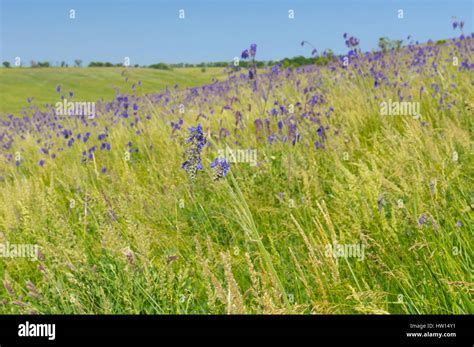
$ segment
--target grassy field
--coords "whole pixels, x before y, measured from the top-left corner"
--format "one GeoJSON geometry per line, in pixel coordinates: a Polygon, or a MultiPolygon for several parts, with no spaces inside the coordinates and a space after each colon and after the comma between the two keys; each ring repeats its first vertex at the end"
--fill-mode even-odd
{"type": "Polygon", "coordinates": [[[223,68],[207,68],[204,73],[198,68],[183,68],[172,70],[160,70],[141,68],[117,68],[40,68],[36,69],[26,68],[0,68],[0,114],[9,113],[17,113],[27,106],[27,98],[33,98],[34,103],[39,106],[46,104],[52,104],[57,101],[56,87],[59,83],[65,91],[73,90],[74,98],[83,101],[96,102],[100,97],[104,100],[110,100],[115,96],[117,88],[125,92],[131,92],[131,84],[126,82],[124,76],[135,82],[142,81],[143,87],[138,89],[140,93],[156,93],[168,87],[173,89],[176,84],[181,88],[212,83],[214,78],[221,79],[225,77],[223,68]]]}
{"type": "Polygon", "coordinates": [[[60,83],[62,96],[71,88],[79,100],[114,99],[101,107],[94,121],[72,116],[57,117],[30,108],[28,120],[5,121],[0,174],[0,244],[39,245],[38,260],[11,256],[0,261],[0,313],[181,313],[209,313],[428,314],[474,314],[472,269],[473,241],[473,104],[472,71],[452,64],[447,58],[455,54],[461,62],[472,53],[473,42],[467,39],[438,46],[413,47],[377,55],[355,56],[348,67],[337,61],[327,66],[259,73],[256,81],[237,75],[210,87],[178,90],[161,95],[132,94],[130,84],[142,80],[141,91],[156,91],[166,85],[208,83],[221,72],[130,70],[127,83],[120,77],[121,69],[99,69],[1,70],[3,112],[19,110],[22,100],[31,95],[40,103],[59,100],[54,88],[60,83]],[[210,164],[226,147],[234,151],[256,150],[256,166],[250,160],[230,161],[230,169],[226,176],[214,181],[210,164]],[[381,115],[380,103],[388,100],[419,102],[420,115],[381,115]],[[203,167],[192,181],[182,166],[199,155],[203,167]],[[121,86],[123,92],[115,97],[113,85],[121,86]],[[206,140],[203,149],[192,147],[206,140]],[[203,133],[191,128],[201,124],[203,133]],[[337,245],[353,247],[340,251],[337,245]]]}

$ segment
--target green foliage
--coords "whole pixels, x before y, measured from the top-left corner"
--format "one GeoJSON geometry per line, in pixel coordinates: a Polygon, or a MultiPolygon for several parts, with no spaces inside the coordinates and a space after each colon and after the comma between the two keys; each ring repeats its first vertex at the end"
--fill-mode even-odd
{"type": "MultiPolygon", "coordinates": [[[[471,153],[473,120],[471,111],[461,102],[440,110],[438,100],[428,96],[422,99],[423,118],[403,117],[381,117],[379,107],[368,98],[371,86],[348,66],[347,70],[321,71],[316,74],[298,74],[302,84],[288,83],[282,73],[271,82],[279,86],[268,94],[268,103],[294,101],[306,105],[307,97],[301,89],[324,82],[326,104],[315,105],[315,112],[325,112],[330,104],[335,112],[323,120],[329,129],[325,150],[315,150],[313,143],[318,137],[310,123],[297,127],[303,138],[298,144],[257,141],[253,129],[256,118],[262,119],[262,97],[244,82],[231,89],[226,101],[209,95],[207,104],[189,103],[183,116],[184,127],[195,125],[198,114],[223,109],[230,99],[238,100],[232,107],[241,107],[245,131],[235,127],[235,113],[222,110],[216,118],[200,119],[211,144],[202,151],[203,166],[208,167],[218,148],[235,147],[234,142],[217,141],[221,126],[237,131],[243,148],[256,148],[259,165],[233,164],[227,178],[215,183],[203,172],[192,187],[181,167],[183,147],[179,138],[171,137],[170,120],[176,121],[177,104],[152,103],[144,97],[138,112],[151,115],[140,137],[134,127],[110,127],[108,140],[114,145],[108,154],[98,150],[92,162],[84,166],[77,156],[64,154],[40,168],[36,138],[29,135],[21,145],[24,162],[20,168],[2,160],[0,168],[0,242],[39,244],[43,256],[36,262],[5,257],[0,263],[0,313],[9,314],[156,314],[227,314],[252,313],[357,314],[474,314],[472,299],[472,175],[474,164],[471,153]],[[365,259],[330,257],[324,248],[335,241],[341,244],[361,243],[365,248],[365,259]],[[122,155],[130,140],[141,150],[128,161],[122,155]],[[423,213],[429,222],[420,226],[417,221],[423,213]],[[97,171],[102,165],[109,169],[106,175],[97,171]],[[454,149],[460,157],[453,161],[454,149]]],[[[39,104],[60,99],[53,89],[59,82],[64,90],[74,90],[80,99],[114,97],[114,86],[131,97],[130,85],[141,79],[143,90],[136,89],[137,98],[179,83],[181,87],[204,84],[223,75],[222,70],[207,67],[204,74],[199,68],[167,70],[110,68],[70,69],[0,69],[0,85],[12,91],[13,97],[5,106],[35,94],[39,104]],[[124,70],[130,82],[122,82],[124,70]],[[53,93],[40,95],[43,88],[53,93]]],[[[455,100],[473,100],[472,77],[445,60],[451,52],[439,46],[441,52],[428,58],[438,60],[456,87],[448,90],[455,100]]],[[[445,82],[440,74],[409,76],[407,54],[399,54],[386,69],[388,79],[412,77],[409,85],[415,93],[423,86],[445,82]]],[[[89,129],[73,118],[65,120],[67,127],[83,133],[89,129]]],[[[397,89],[381,86],[385,98],[397,100],[397,89]]],[[[282,65],[303,64],[309,60],[300,58],[283,60],[282,65]]]]}
{"type": "Polygon", "coordinates": [[[171,70],[170,66],[164,63],[159,63],[155,64],[149,65],[149,69],[150,68],[161,70],[171,70]]]}
{"type": "Polygon", "coordinates": [[[389,50],[398,49],[400,49],[402,42],[401,40],[392,40],[386,37],[381,37],[380,39],[379,37],[378,47],[379,47],[381,51],[385,52],[389,50]]]}
{"type": "Polygon", "coordinates": [[[88,64],[88,67],[112,67],[117,66],[109,62],[95,62],[93,61],[88,64]]]}
{"type": "Polygon", "coordinates": [[[44,62],[37,62],[33,60],[30,62],[30,66],[33,68],[41,68],[50,67],[50,63],[46,61],[44,62]]]}

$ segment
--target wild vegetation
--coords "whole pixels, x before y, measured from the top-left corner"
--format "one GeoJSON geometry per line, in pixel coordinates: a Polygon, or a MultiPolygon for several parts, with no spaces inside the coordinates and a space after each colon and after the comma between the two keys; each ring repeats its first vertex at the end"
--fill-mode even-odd
{"type": "Polygon", "coordinates": [[[464,35],[439,44],[409,45],[403,48],[364,53],[358,49],[358,39],[345,34],[350,53],[321,66],[257,68],[257,45],[252,45],[240,55],[248,67],[223,73],[227,77],[198,86],[172,85],[158,93],[141,92],[149,81],[135,79],[126,68],[122,80],[128,86],[116,91],[114,98],[102,98],[103,88],[93,88],[95,114],[58,114],[55,101],[82,101],[61,82],[47,88],[57,95],[46,107],[33,101],[21,112],[6,113],[0,124],[1,161],[0,166],[0,243],[4,245],[38,245],[37,258],[4,257],[0,263],[0,313],[267,313],[372,314],[379,313],[445,314],[472,313],[473,196],[473,37],[464,35]],[[382,115],[381,104],[392,106],[382,115]],[[255,153],[255,162],[245,155],[255,153]]]}

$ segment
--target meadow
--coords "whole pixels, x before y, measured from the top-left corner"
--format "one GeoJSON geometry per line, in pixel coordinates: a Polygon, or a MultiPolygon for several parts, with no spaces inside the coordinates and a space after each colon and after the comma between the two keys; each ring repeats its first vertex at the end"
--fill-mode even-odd
{"type": "MultiPolygon", "coordinates": [[[[5,256],[0,263],[0,313],[109,314],[264,314],[474,314],[472,270],[473,240],[473,130],[474,88],[473,67],[474,37],[460,37],[438,44],[411,45],[383,52],[360,52],[352,41],[347,59],[334,58],[328,65],[248,70],[238,69],[152,71],[139,69],[1,69],[2,100],[0,182],[0,243],[4,245],[37,245],[36,257],[5,256]],[[53,105],[62,99],[96,101],[96,116],[57,114],[53,105]],[[414,115],[406,105],[414,102],[420,109],[414,115]],[[382,113],[381,103],[398,106],[382,113]],[[244,156],[249,150],[257,160],[244,156]]],[[[241,54],[247,60],[258,54],[254,45],[241,54]]]]}
{"type": "Polygon", "coordinates": [[[206,68],[203,73],[200,68],[182,68],[171,70],[158,70],[147,68],[128,68],[124,77],[124,69],[115,67],[101,68],[94,67],[84,68],[22,68],[0,69],[0,113],[4,114],[9,112],[18,113],[28,104],[27,99],[33,96],[35,105],[43,105],[57,101],[55,88],[59,83],[65,91],[73,90],[76,98],[80,100],[90,100],[95,102],[99,99],[110,100],[115,97],[118,89],[124,92],[131,92],[131,85],[125,81],[127,77],[132,81],[142,81],[143,85],[139,92],[144,93],[153,93],[168,87],[172,88],[177,84],[183,87],[197,86],[212,83],[214,79],[226,77],[221,68],[206,68]],[[97,90],[101,91],[99,96],[97,90]]]}

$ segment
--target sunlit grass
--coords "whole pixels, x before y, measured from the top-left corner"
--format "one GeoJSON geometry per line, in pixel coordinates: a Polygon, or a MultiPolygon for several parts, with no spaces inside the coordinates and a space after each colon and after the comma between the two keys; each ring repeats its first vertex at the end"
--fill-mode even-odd
{"type": "MultiPolygon", "coordinates": [[[[170,135],[171,107],[143,100],[138,112],[152,115],[141,136],[128,127],[111,127],[108,139],[113,145],[111,152],[97,151],[93,161],[82,166],[80,153],[91,145],[80,144],[40,167],[37,163],[41,157],[32,137],[22,143],[24,160],[18,169],[11,163],[0,164],[0,193],[0,242],[40,244],[44,258],[38,262],[6,258],[0,262],[0,276],[15,290],[13,297],[4,287],[0,287],[0,312],[7,313],[329,313],[369,314],[382,313],[445,314],[474,312],[472,301],[472,206],[473,202],[472,113],[461,101],[473,99],[471,77],[447,65],[457,87],[451,92],[460,102],[450,110],[436,110],[438,102],[427,93],[421,99],[423,117],[397,116],[381,117],[377,103],[366,99],[372,92],[366,80],[341,74],[334,81],[331,74],[323,71],[326,108],[332,106],[336,111],[324,121],[331,126],[324,149],[315,149],[313,142],[319,138],[309,123],[300,124],[304,137],[300,143],[256,141],[254,119],[261,118],[262,102],[245,83],[232,95],[238,98],[243,111],[251,104],[251,112],[243,112],[245,128],[238,131],[243,148],[257,148],[259,165],[231,164],[231,173],[223,180],[213,182],[209,170],[200,173],[192,185],[182,169],[182,144],[170,135]],[[365,259],[326,257],[325,246],[335,241],[341,244],[361,243],[365,248],[365,259]],[[25,282],[33,281],[42,297],[32,297],[25,282]],[[125,158],[128,140],[141,150],[125,158]],[[428,217],[428,224],[418,224],[421,214],[428,217]]],[[[226,102],[217,98],[209,103],[216,113],[213,117],[197,119],[202,105],[186,104],[185,125],[178,138],[184,137],[187,127],[201,122],[212,146],[203,150],[203,164],[207,169],[221,147],[236,147],[232,140],[218,140],[220,127],[234,128],[234,112],[222,109],[226,102]]],[[[169,81],[153,81],[160,72],[131,70],[128,85],[140,78],[146,91],[184,77],[178,70],[169,73],[169,81]]],[[[304,103],[304,97],[292,83],[282,83],[268,102],[304,103]]],[[[97,96],[97,90],[88,85],[76,86],[65,77],[48,79],[48,90],[61,83],[80,93],[97,96]]],[[[412,79],[413,91],[441,80],[439,76],[412,79]]],[[[397,89],[385,89],[386,98],[397,99],[397,89]]],[[[319,75],[301,78],[303,83],[316,84],[319,75]]],[[[188,77],[200,80],[198,71],[188,77]]]]}
{"type": "Polygon", "coordinates": [[[181,88],[212,83],[214,78],[221,80],[226,77],[223,68],[206,68],[204,72],[199,68],[182,68],[171,70],[158,70],[147,68],[127,68],[111,67],[107,68],[18,68],[0,69],[0,114],[9,113],[17,113],[27,106],[27,98],[33,98],[33,103],[39,106],[46,104],[53,105],[57,100],[56,85],[60,84],[65,91],[73,90],[74,95],[72,100],[95,102],[101,99],[108,101],[114,97],[117,89],[131,93],[131,84],[125,81],[126,77],[135,82],[141,81],[143,86],[140,90],[140,94],[155,93],[163,90],[167,87],[173,89],[176,84],[181,88]]]}

